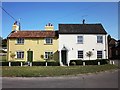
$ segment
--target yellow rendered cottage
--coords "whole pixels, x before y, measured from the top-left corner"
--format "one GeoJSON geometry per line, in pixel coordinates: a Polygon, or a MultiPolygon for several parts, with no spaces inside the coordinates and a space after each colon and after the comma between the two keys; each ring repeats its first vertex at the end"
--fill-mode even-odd
{"type": "Polygon", "coordinates": [[[50,23],[49,23],[45,26],[45,30],[38,30],[34,31],[36,30],[31,31],[27,30],[28,31],[22,30],[20,30],[19,27],[16,22],[15,22],[12,28],[12,31],[7,38],[8,53],[7,57],[8,61],[26,61],[24,62],[31,61],[29,62],[38,61],[43,61],[47,59],[49,59],[57,61],[59,60],[58,47],[58,31],[56,30],[54,30],[54,26],[50,23]],[[49,58],[50,57],[52,58],[49,58]]]}

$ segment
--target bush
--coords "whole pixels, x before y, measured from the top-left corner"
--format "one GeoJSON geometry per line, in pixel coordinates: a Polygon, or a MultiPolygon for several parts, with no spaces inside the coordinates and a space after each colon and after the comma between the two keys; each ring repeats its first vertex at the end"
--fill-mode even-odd
{"type": "Polygon", "coordinates": [[[108,64],[108,59],[98,59],[94,60],[83,60],[85,61],[81,60],[72,60],[70,61],[70,65],[75,65],[74,63],[76,63],[76,65],[82,65],[83,65],[83,62],[85,62],[85,65],[98,65],[98,62],[100,62],[100,65],[108,64]]]}
{"type": "Polygon", "coordinates": [[[82,61],[85,62],[85,65],[98,65],[98,61],[96,60],[86,60],[82,61]]]}
{"type": "Polygon", "coordinates": [[[99,61],[101,65],[106,64],[108,64],[108,59],[102,59],[98,60],[97,58],[97,61],[99,61]]]}
{"type": "Polygon", "coordinates": [[[9,62],[5,62],[7,61],[3,62],[0,62],[0,66],[9,66],[9,62]]]}
{"type": "Polygon", "coordinates": [[[21,66],[21,62],[11,62],[11,66],[21,66]]]}
{"type": "Polygon", "coordinates": [[[48,62],[47,65],[50,66],[60,66],[59,62],[48,62]]]}
{"type": "Polygon", "coordinates": [[[73,61],[72,60],[71,65],[76,65],[76,63],[77,62],[73,61]]]}
{"type": "Polygon", "coordinates": [[[32,66],[45,66],[45,62],[32,62],[32,66]]]}
{"type": "Polygon", "coordinates": [[[70,65],[83,65],[82,62],[82,60],[70,60],[70,65]]]}

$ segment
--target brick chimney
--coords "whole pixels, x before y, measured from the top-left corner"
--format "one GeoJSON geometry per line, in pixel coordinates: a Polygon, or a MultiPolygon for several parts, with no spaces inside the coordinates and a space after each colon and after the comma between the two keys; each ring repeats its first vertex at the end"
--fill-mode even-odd
{"type": "Polygon", "coordinates": [[[47,25],[46,23],[45,30],[48,31],[53,31],[54,30],[54,26],[50,23],[48,23],[47,25]]]}
{"type": "Polygon", "coordinates": [[[17,22],[16,20],[12,27],[12,31],[19,31],[19,25],[18,27],[17,22]]]}

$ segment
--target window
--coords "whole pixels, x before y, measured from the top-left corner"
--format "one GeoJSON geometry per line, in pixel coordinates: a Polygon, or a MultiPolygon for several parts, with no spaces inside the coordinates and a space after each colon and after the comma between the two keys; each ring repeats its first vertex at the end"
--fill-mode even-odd
{"type": "Polygon", "coordinates": [[[97,36],[97,43],[103,43],[103,36],[97,36]]]}
{"type": "Polygon", "coordinates": [[[102,58],[102,51],[97,51],[97,58],[102,58]]]}
{"type": "Polygon", "coordinates": [[[20,59],[24,58],[24,51],[17,51],[17,58],[22,58],[20,59]]]}
{"type": "Polygon", "coordinates": [[[53,52],[45,52],[45,57],[43,58],[48,59],[50,59],[50,56],[54,55],[53,54],[53,52]]]}
{"type": "Polygon", "coordinates": [[[17,40],[17,44],[24,44],[24,39],[22,38],[18,38],[17,40]]]}
{"type": "Polygon", "coordinates": [[[53,43],[53,39],[51,38],[45,38],[45,43],[48,44],[52,44],[53,43]]]}
{"type": "Polygon", "coordinates": [[[78,58],[83,58],[83,51],[78,51],[78,58]]]}
{"type": "Polygon", "coordinates": [[[77,36],[77,43],[78,43],[82,44],[83,42],[83,36],[77,36]]]}

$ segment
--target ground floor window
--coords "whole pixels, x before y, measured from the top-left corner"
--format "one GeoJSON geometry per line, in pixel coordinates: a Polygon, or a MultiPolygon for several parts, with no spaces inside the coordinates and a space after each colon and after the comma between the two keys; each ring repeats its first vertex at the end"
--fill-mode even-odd
{"type": "Polygon", "coordinates": [[[45,57],[43,58],[48,59],[52,59],[53,55],[53,52],[45,52],[45,57]]]}
{"type": "Polygon", "coordinates": [[[102,58],[103,56],[102,51],[97,51],[97,58],[102,58]]]}
{"type": "Polygon", "coordinates": [[[22,58],[20,59],[24,58],[24,51],[17,51],[17,58],[22,58]]]}
{"type": "Polygon", "coordinates": [[[84,51],[80,50],[78,52],[78,58],[83,58],[83,52],[84,51]]]}

